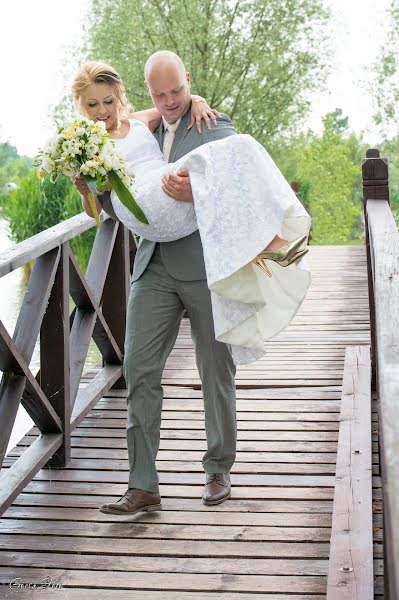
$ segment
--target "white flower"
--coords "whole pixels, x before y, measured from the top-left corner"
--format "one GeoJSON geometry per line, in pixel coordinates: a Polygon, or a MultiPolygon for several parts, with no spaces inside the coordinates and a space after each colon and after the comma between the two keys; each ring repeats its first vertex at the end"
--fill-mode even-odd
{"type": "Polygon", "coordinates": [[[86,155],[90,158],[94,157],[93,156],[98,154],[99,149],[97,145],[92,142],[89,142],[86,146],[86,155]]]}
{"type": "Polygon", "coordinates": [[[64,164],[62,168],[62,174],[69,177],[74,174],[75,170],[70,165],[66,164],[64,164]]]}
{"type": "Polygon", "coordinates": [[[98,167],[97,163],[92,160],[87,161],[81,165],[81,172],[84,174],[90,174],[91,176],[95,176],[98,167]]]}
{"type": "Polygon", "coordinates": [[[42,162],[42,167],[45,171],[49,172],[53,171],[54,168],[55,170],[55,165],[56,167],[54,160],[46,156],[45,156],[42,162]]]}

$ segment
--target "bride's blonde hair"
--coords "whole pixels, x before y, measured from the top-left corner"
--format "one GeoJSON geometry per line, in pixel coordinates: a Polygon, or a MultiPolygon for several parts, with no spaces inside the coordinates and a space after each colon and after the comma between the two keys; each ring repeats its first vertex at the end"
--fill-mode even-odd
{"type": "Polygon", "coordinates": [[[134,108],[128,101],[124,84],[120,76],[114,68],[106,63],[101,61],[90,61],[83,65],[75,76],[72,85],[72,91],[77,109],[83,113],[82,100],[82,93],[91,83],[105,83],[113,87],[120,104],[120,116],[127,118],[134,112],[134,108]]]}

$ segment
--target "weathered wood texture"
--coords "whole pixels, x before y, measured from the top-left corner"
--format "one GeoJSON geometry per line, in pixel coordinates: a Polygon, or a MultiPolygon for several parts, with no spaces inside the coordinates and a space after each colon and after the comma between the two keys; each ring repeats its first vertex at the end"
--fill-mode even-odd
{"type": "Polygon", "coordinates": [[[371,412],[371,365],[369,348],[365,347],[347,347],[344,370],[336,469],[336,479],[334,495],[328,578],[327,583],[327,600],[372,600],[374,596],[373,567],[372,469],[371,412]]]}
{"type": "MultiPolygon", "coordinates": [[[[0,278],[30,261],[35,259],[86,231],[92,228],[95,220],[84,213],[81,213],[29,238],[26,240],[2,252],[0,259],[0,278]]],[[[100,218],[101,222],[105,222],[109,218],[106,214],[102,213],[100,218]]]]}
{"type": "MultiPolygon", "coordinates": [[[[97,232],[85,277],[81,272],[66,240],[59,246],[51,246],[81,231],[73,219],[20,244],[0,255],[0,264],[8,264],[10,269],[27,257],[26,246],[36,257],[38,248],[47,251],[36,259],[12,338],[0,320],[0,367],[3,372],[0,387],[0,467],[3,461],[20,401],[43,436],[39,445],[40,451],[33,449],[1,479],[0,514],[4,512],[23,488],[41,467],[54,468],[65,466],[70,459],[71,441],[70,432],[88,412],[105,391],[121,380],[126,310],[130,271],[129,240],[127,231],[122,225],[111,220],[105,220],[97,232]],[[79,390],[80,382],[91,337],[95,341],[103,357],[103,367],[84,390],[79,390]],[[36,342],[40,334],[40,370],[34,375],[29,367],[36,342]],[[112,288],[120,290],[123,309],[111,311],[110,293],[112,288]],[[69,295],[75,301],[75,308],[69,316],[69,295]],[[47,456],[47,464],[42,463],[47,456]]],[[[79,216],[82,224],[92,222],[79,216]]]]}
{"type": "MultiPolygon", "coordinates": [[[[163,512],[134,515],[127,523],[98,511],[99,504],[118,499],[128,485],[128,459],[126,443],[126,390],[109,390],[72,432],[71,461],[64,470],[41,470],[3,515],[0,528],[0,580],[8,594],[15,592],[7,587],[12,579],[19,577],[24,581],[37,582],[46,577],[62,581],[64,588],[56,591],[60,598],[110,598],[197,600],[210,599],[323,600],[326,594],[344,353],[346,345],[370,345],[364,247],[311,247],[312,288],[293,324],[268,344],[268,356],[251,366],[237,369],[238,453],[232,473],[232,499],[218,506],[205,507],[200,500],[204,478],[200,461],[206,447],[202,398],[188,324],[185,320],[164,373],[165,394],[158,465],[163,512]]],[[[376,598],[382,598],[381,511],[375,512],[374,569],[376,577],[376,598]]],[[[381,497],[378,458],[377,414],[373,411],[373,503],[380,507],[381,497]]],[[[5,460],[4,473],[35,438],[36,430],[31,430],[5,460]]],[[[97,373],[95,369],[80,381],[82,394],[97,373]]],[[[47,590],[24,590],[26,598],[43,598],[47,590]]]]}
{"type": "Polygon", "coordinates": [[[370,244],[372,248],[374,298],[375,308],[375,332],[377,375],[376,379],[380,416],[381,444],[381,464],[384,487],[384,527],[387,593],[385,597],[394,600],[399,597],[399,461],[398,448],[399,426],[399,406],[398,402],[399,392],[399,349],[398,345],[399,327],[399,233],[387,200],[367,200],[367,209],[370,244]]]}

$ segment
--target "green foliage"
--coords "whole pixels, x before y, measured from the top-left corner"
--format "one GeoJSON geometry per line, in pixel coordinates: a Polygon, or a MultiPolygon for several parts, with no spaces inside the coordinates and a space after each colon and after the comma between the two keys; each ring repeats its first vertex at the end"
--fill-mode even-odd
{"type": "Polygon", "coordinates": [[[353,133],[348,134],[347,130],[348,124],[347,119],[343,117],[340,109],[326,115],[323,120],[324,130],[319,136],[312,132],[303,135],[292,141],[290,147],[280,151],[280,158],[277,162],[289,181],[294,180],[299,181],[300,197],[313,218],[312,233],[313,243],[323,244],[347,243],[362,237],[361,210],[361,160],[365,152],[365,147],[361,140],[353,133]]]}
{"type": "Polygon", "coordinates": [[[395,136],[394,138],[384,140],[384,141],[379,148],[381,157],[388,158],[389,174],[390,200],[391,208],[397,224],[399,228],[399,136],[395,136]]]}
{"type": "Polygon", "coordinates": [[[86,32],[86,42],[82,50],[82,59],[102,59],[108,61],[121,73],[126,85],[129,98],[139,110],[152,104],[143,83],[143,68],[147,59],[155,50],[168,49],[176,52],[181,56],[192,75],[193,90],[207,98],[211,106],[228,113],[233,119],[237,128],[253,135],[261,142],[265,142],[296,127],[309,108],[308,93],[323,86],[328,62],[325,30],[329,15],[321,0],[190,0],[92,0],[91,11],[86,32]]]}
{"type": "MultiPolygon", "coordinates": [[[[11,238],[18,243],[82,211],[80,196],[70,180],[66,177],[59,177],[54,185],[46,178],[40,184],[36,170],[31,170],[26,176],[21,179],[18,189],[10,193],[3,209],[3,214],[8,222],[11,238]]],[[[70,241],[72,248],[82,269],[86,267],[95,233],[93,229],[70,241]]]]}
{"type": "Polygon", "coordinates": [[[399,6],[397,0],[392,0],[389,11],[390,24],[385,43],[380,50],[379,56],[372,72],[373,77],[369,84],[370,92],[373,98],[376,109],[374,119],[385,139],[381,146],[381,156],[388,158],[390,170],[389,175],[391,206],[397,225],[399,226],[399,99],[399,82],[398,78],[399,64],[399,6]]]}
{"type": "Polygon", "coordinates": [[[399,68],[399,8],[397,0],[392,0],[389,11],[390,21],[390,26],[386,37],[386,41],[380,50],[379,56],[372,71],[373,77],[369,84],[370,92],[374,100],[376,111],[374,117],[376,123],[384,135],[388,137],[396,137],[398,130],[399,106],[399,81],[397,75],[399,68]]]}
{"type": "Polygon", "coordinates": [[[0,207],[6,202],[10,192],[5,188],[6,184],[12,182],[18,185],[21,178],[28,173],[32,165],[31,159],[27,157],[20,157],[15,147],[6,142],[0,143],[0,207]]]}

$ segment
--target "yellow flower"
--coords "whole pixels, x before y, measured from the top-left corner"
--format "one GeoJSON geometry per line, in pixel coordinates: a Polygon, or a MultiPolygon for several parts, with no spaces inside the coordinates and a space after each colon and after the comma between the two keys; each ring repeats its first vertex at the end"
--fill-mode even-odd
{"type": "Polygon", "coordinates": [[[45,176],[45,171],[42,169],[40,169],[38,173],[38,177],[41,181],[45,176]]]}

